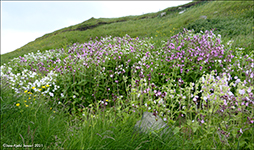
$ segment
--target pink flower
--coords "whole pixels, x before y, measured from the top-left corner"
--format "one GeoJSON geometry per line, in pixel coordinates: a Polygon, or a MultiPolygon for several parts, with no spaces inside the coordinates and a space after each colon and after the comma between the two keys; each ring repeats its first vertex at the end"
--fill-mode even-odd
{"type": "Polygon", "coordinates": [[[240,79],[237,79],[235,82],[236,84],[240,82],[240,79]]]}

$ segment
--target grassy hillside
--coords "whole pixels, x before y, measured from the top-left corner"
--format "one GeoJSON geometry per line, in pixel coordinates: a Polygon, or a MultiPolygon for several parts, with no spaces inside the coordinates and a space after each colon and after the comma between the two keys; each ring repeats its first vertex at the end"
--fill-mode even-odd
{"type": "Polygon", "coordinates": [[[195,2],[184,5],[186,12],[178,14],[183,10],[178,7],[169,8],[157,13],[110,19],[103,18],[97,19],[92,18],[82,23],[53,32],[37,39],[14,52],[1,56],[3,61],[9,63],[1,65],[1,82],[0,86],[1,94],[0,100],[1,128],[1,149],[13,148],[18,146],[24,149],[28,146],[43,149],[167,149],[242,149],[253,150],[254,144],[254,60],[253,42],[253,2],[219,2],[195,2]],[[144,111],[154,114],[157,121],[165,123],[168,128],[149,131],[145,134],[136,123],[141,120],[144,111]],[[160,13],[164,11],[168,12],[166,16],[160,18],[160,13]]]}
{"type": "Polygon", "coordinates": [[[156,13],[145,14],[140,16],[130,16],[118,18],[101,18],[97,19],[93,18],[76,25],[61,29],[38,38],[37,39],[14,51],[6,54],[1,55],[1,59],[2,63],[6,63],[11,59],[15,57],[22,56],[30,52],[35,52],[38,50],[44,51],[50,49],[63,48],[74,43],[83,43],[87,41],[91,38],[94,39],[97,37],[103,37],[111,35],[113,37],[117,36],[122,37],[127,34],[133,37],[153,37],[154,42],[165,40],[185,28],[190,29],[195,29],[196,33],[202,30],[209,30],[216,27],[215,34],[220,34],[225,39],[231,39],[235,41],[233,47],[246,47],[245,51],[248,51],[254,48],[253,35],[253,2],[248,1],[246,2],[224,2],[220,1],[214,2],[206,2],[198,1],[196,2],[192,2],[188,4],[182,5],[182,10],[177,7],[171,7],[156,13]],[[160,17],[160,12],[167,12],[166,16],[160,17]],[[207,16],[207,19],[200,18],[200,16],[207,16]],[[182,14],[178,13],[183,10],[187,10],[182,14]]]}

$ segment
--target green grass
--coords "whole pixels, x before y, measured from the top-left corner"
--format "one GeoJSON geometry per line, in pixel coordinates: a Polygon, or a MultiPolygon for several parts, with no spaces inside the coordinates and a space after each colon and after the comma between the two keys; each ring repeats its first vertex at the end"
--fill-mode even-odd
{"type": "MultiPolygon", "coordinates": [[[[124,37],[126,33],[132,37],[139,37],[141,38],[154,36],[154,42],[164,40],[179,32],[183,28],[193,28],[198,32],[201,30],[209,30],[212,28],[217,28],[217,33],[221,34],[223,38],[238,41],[244,40],[245,42],[241,44],[237,43],[239,47],[245,47],[247,52],[253,48],[253,3],[248,1],[246,2],[223,2],[219,1],[217,2],[202,2],[187,8],[186,12],[182,14],[178,14],[179,10],[178,7],[169,8],[156,13],[147,14],[140,16],[130,16],[118,18],[100,18],[98,19],[92,18],[79,24],[58,30],[52,33],[47,34],[35,40],[12,52],[1,55],[1,64],[6,63],[15,57],[21,56],[30,52],[36,52],[38,49],[44,51],[49,49],[62,48],[77,42],[79,43],[83,43],[91,38],[94,39],[97,37],[104,37],[108,35],[124,37]],[[166,17],[159,17],[160,12],[167,12],[166,17]],[[77,30],[84,27],[90,27],[92,26],[96,26],[83,31],[77,30]],[[206,20],[201,20],[200,16],[205,15],[209,18],[206,20]],[[104,22],[108,24],[98,24],[101,22],[104,22]]],[[[187,3],[183,8],[188,5],[187,3]]],[[[196,1],[191,3],[197,3],[196,1]]]]}
{"type": "Polygon", "coordinates": [[[54,109],[51,110],[49,106],[45,104],[45,99],[36,99],[37,103],[24,109],[20,108],[21,107],[14,104],[24,99],[20,98],[16,98],[6,83],[2,80],[1,95],[1,148],[6,149],[8,145],[22,145],[22,149],[26,145],[33,145],[34,148],[37,145],[39,149],[100,149],[134,149],[138,148],[143,149],[147,149],[148,146],[151,149],[164,148],[162,149],[169,148],[178,149],[178,147],[182,145],[180,137],[169,137],[165,144],[162,139],[151,135],[141,135],[133,133],[134,124],[138,119],[138,115],[130,115],[124,118],[117,116],[113,113],[105,115],[103,112],[98,112],[96,117],[88,116],[84,117],[81,122],[77,117],[66,116],[66,114],[61,111],[54,112],[54,109]]]}
{"type": "Polygon", "coordinates": [[[118,18],[92,18],[80,24],[58,30],[38,38],[13,52],[1,56],[1,149],[9,149],[8,145],[21,144],[24,150],[24,145],[40,146],[40,149],[249,149],[253,149],[254,133],[254,107],[253,100],[254,83],[253,78],[254,70],[253,63],[254,59],[253,46],[253,2],[228,2],[216,1],[214,2],[193,2],[182,7],[188,7],[185,13],[180,15],[178,7],[169,8],[159,12],[137,16],[130,16],[118,18]],[[168,135],[160,136],[159,132],[144,134],[134,131],[134,126],[141,117],[143,111],[155,112],[163,118],[173,131],[174,135],[168,135]],[[217,36],[211,38],[211,42],[217,45],[217,49],[213,49],[221,58],[214,56],[211,51],[208,62],[203,64],[197,59],[204,54],[197,55],[187,51],[199,46],[206,54],[206,50],[201,47],[212,46],[207,43],[202,45],[202,38],[190,42],[184,37],[205,36],[201,31],[209,30],[213,28],[218,28],[212,32],[217,36]],[[168,48],[172,43],[177,48],[184,40],[185,44],[179,50],[168,48]],[[84,48],[88,54],[80,60],[77,53],[82,54],[84,48]],[[178,55],[180,52],[185,58],[173,59],[172,54],[178,55]],[[183,34],[183,28],[195,30],[189,34],[183,34]],[[184,36],[171,39],[173,40],[167,43],[171,36],[179,34],[184,36]],[[207,20],[200,19],[200,15],[207,15],[207,20]],[[57,70],[60,66],[68,68],[58,72],[57,70]],[[166,11],[166,17],[160,17],[160,13],[166,11]],[[224,47],[224,55],[218,51],[224,47]],[[134,47],[134,52],[130,52],[130,46],[134,47]],[[170,61],[165,56],[169,56],[174,60],[170,61]],[[227,44],[229,40],[233,40],[232,44],[227,44]],[[234,96],[230,98],[229,90],[234,96]],[[127,73],[116,73],[123,70],[127,73]],[[177,64],[186,65],[181,68],[177,64]],[[199,97],[196,104],[194,98],[199,97]],[[42,53],[36,53],[39,48],[42,53]],[[177,43],[178,38],[183,41],[177,43]],[[153,90],[145,92],[148,88],[153,90]],[[102,39],[108,36],[108,40],[102,39]],[[160,92],[161,97],[156,95],[160,92]],[[222,40],[219,44],[217,40],[222,40]],[[111,77],[113,71],[114,77],[111,77]],[[166,92],[166,96],[162,96],[166,92]]]}

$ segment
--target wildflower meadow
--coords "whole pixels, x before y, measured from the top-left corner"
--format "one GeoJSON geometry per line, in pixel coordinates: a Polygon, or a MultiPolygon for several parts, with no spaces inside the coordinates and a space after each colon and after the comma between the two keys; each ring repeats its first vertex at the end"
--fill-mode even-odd
{"type": "Polygon", "coordinates": [[[233,40],[224,41],[220,34],[215,35],[213,30],[201,31],[197,33],[192,30],[183,29],[182,31],[155,45],[152,37],[147,38],[131,37],[127,35],[120,37],[111,37],[111,36],[96,38],[84,43],[77,43],[61,49],[52,49],[41,52],[31,53],[13,59],[6,64],[1,65],[1,115],[4,119],[1,125],[2,130],[1,145],[7,147],[16,144],[37,146],[42,149],[54,148],[61,149],[160,149],[254,149],[254,53],[245,54],[241,52],[244,48],[232,48],[233,40]],[[161,136],[157,132],[149,134],[138,134],[133,131],[133,127],[145,110],[161,117],[173,131],[174,135],[165,135],[161,136]],[[11,121],[6,118],[12,116],[17,119],[11,121]]]}

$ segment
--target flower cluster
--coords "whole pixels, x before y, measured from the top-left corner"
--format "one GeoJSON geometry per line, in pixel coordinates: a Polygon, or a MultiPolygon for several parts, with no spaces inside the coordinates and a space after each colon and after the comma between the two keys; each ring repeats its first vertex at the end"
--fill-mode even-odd
{"type": "Polygon", "coordinates": [[[30,70],[24,69],[20,72],[14,71],[16,70],[10,67],[7,67],[3,65],[2,67],[1,65],[1,77],[6,77],[11,86],[11,87],[15,92],[16,93],[23,93],[23,91],[28,91],[33,93],[38,92],[43,95],[45,96],[46,95],[53,97],[54,96],[53,92],[60,88],[60,87],[55,84],[57,75],[52,71],[49,72],[46,76],[42,76],[41,74],[34,72],[30,70]],[[46,87],[53,87],[51,88],[47,88],[46,90],[46,87]]]}
{"type": "MultiPolygon", "coordinates": [[[[171,37],[166,43],[164,40],[159,48],[152,44],[152,38],[146,38],[142,40],[128,36],[122,37],[107,37],[100,40],[95,40],[80,44],[75,43],[66,49],[51,50],[34,54],[32,53],[12,60],[8,65],[14,67],[1,66],[1,77],[6,77],[11,87],[16,93],[25,94],[24,100],[16,103],[17,107],[23,106],[27,107],[37,95],[42,95],[48,99],[55,100],[53,103],[59,106],[69,106],[69,111],[88,109],[93,112],[92,106],[104,110],[113,110],[116,112],[125,111],[128,113],[132,112],[147,111],[151,112],[156,116],[162,117],[165,122],[174,123],[182,119],[186,120],[188,124],[197,125],[204,128],[218,131],[219,138],[223,136],[227,139],[239,132],[238,136],[247,130],[254,123],[254,116],[253,111],[254,105],[253,90],[254,63],[253,55],[249,55],[235,54],[231,47],[233,40],[223,45],[220,35],[216,36],[212,31],[207,31],[196,34],[192,31],[184,29],[184,31],[171,37]],[[208,126],[219,122],[220,128],[215,128],[208,126]],[[234,123],[232,126],[232,118],[234,118],[234,123]]],[[[195,133],[198,127],[192,127],[195,133]]]]}

